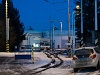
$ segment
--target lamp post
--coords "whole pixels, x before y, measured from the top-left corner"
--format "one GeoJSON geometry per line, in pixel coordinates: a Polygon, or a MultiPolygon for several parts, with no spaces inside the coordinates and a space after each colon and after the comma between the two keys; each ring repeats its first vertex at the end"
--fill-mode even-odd
{"type": "Polygon", "coordinates": [[[81,13],[81,37],[80,46],[83,46],[84,45],[83,32],[83,0],[81,0],[81,7],[80,9],[79,1],[76,5],[76,9],[74,10],[77,10],[76,13],[77,14],[81,13]],[[79,12],[80,10],[81,9],[81,12],[79,12]]]}
{"type": "Polygon", "coordinates": [[[75,48],[75,44],[76,45],[75,41],[76,37],[75,32],[75,15],[79,15],[80,13],[80,7],[78,2],[76,5],[76,8],[73,10],[75,10],[72,14],[72,48],[76,49],[75,48]]]}

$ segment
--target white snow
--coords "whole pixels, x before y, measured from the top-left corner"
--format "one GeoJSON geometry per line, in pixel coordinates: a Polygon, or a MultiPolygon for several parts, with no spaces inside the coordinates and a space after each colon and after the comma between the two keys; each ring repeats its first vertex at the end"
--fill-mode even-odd
{"type": "MultiPolygon", "coordinates": [[[[26,71],[39,67],[50,62],[51,60],[52,59],[48,58],[47,57],[44,53],[40,52],[34,52],[34,64],[33,64],[31,59],[24,59],[16,60],[13,58],[9,60],[7,59],[4,60],[2,64],[0,64],[0,75],[3,75],[2,73],[4,73],[4,75],[18,75],[22,75],[19,73],[24,73],[26,71]],[[13,61],[13,62],[17,62],[17,64],[10,64],[8,63],[13,61]],[[6,61],[6,65],[5,63],[6,61]]],[[[72,58],[66,58],[65,56],[61,55],[59,55],[64,61],[63,65],[57,68],[52,68],[42,72],[38,75],[99,75],[97,73],[99,72],[97,71],[93,72],[89,73],[90,72],[85,72],[73,73],[72,62],[72,58]]],[[[0,57],[14,57],[15,55],[15,53],[0,52],[0,57]]]]}

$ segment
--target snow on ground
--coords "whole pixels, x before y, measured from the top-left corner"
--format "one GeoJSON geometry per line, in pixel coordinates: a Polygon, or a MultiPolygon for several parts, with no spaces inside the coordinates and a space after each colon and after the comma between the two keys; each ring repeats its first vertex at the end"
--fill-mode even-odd
{"type": "Polygon", "coordinates": [[[15,60],[14,55],[15,57],[15,53],[11,53],[1,52],[0,55],[0,75],[21,75],[21,73],[23,73],[28,70],[31,69],[38,67],[51,61],[51,59],[47,58],[45,54],[44,56],[44,54],[40,52],[38,53],[39,52],[35,53],[34,54],[34,64],[33,64],[31,59],[19,59],[15,60]]]}
{"type": "MultiPolygon", "coordinates": [[[[15,60],[14,56],[15,54],[16,53],[12,53],[0,52],[0,75],[22,75],[23,72],[24,74],[24,75],[28,75],[26,74],[25,73],[27,71],[33,69],[45,64],[49,63],[51,60],[52,59],[48,58],[47,57],[44,53],[40,52],[34,52],[34,64],[33,64],[31,59],[21,59],[15,60]]],[[[100,75],[96,73],[99,71],[90,72],[86,71],[88,72],[83,72],[73,73],[72,62],[72,58],[66,58],[66,57],[62,55],[58,55],[64,60],[64,62],[60,67],[56,68],[52,68],[42,72],[36,75],[100,75]]]]}
{"type": "MultiPolygon", "coordinates": [[[[15,57],[15,53],[11,53],[1,52],[0,55],[0,64],[1,62],[0,67],[0,75],[21,75],[21,73],[23,73],[31,69],[33,69],[48,63],[52,60],[49,58],[47,58],[47,57],[44,53],[40,52],[34,52],[34,63],[33,65],[32,60],[28,59],[21,59],[15,60],[14,55],[15,57]]],[[[66,73],[67,70],[64,68],[65,69],[59,68],[53,68],[44,72],[43,73],[43,74],[41,72],[41,75],[48,75],[48,74],[55,75],[55,74],[60,75],[66,75],[67,71],[66,73]],[[53,74],[51,74],[52,72],[53,74]]],[[[61,58],[66,59],[67,59],[70,64],[70,61],[71,59],[63,57],[61,58]]]]}
{"type": "MultiPolygon", "coordinates": [[[[28,69],[33,69],[46,64],[50,62],[51,60],[52,59],[48,58],[47,57],[44,53],[40,52],[35,52],[34,55],[34,64],[24,64],[24,66],[28,69]]],[[[30,59],[30,61],[31,61],[31,60],[30,59]]]]}

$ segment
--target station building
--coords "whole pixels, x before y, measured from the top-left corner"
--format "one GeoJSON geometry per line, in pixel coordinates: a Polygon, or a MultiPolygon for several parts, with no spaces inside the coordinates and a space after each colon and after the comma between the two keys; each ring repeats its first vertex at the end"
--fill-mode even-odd
{"type": "Polygon", "coordinates": [[[35,50],[36,49],[41,49],[39,50],[47,49],[52,49],[52,47],[53,45],[55,49],[67,49],[69,44],[70,46],[71,44],[71,47],[75,48],[76,43],[75,45],[75,38],[77,38],[70,33],[70,43],[68,43],[68,31],[66,30],[62,30],[62,33],[60,30],[56,30],[52,32],[48,31],[42,31],[28,30],[29,31],[25,31],[24,35],[25,33],[25,39],[22,41],[21,46],[23,49],[23,46],[32,46],[33,44],[35,50]]]}

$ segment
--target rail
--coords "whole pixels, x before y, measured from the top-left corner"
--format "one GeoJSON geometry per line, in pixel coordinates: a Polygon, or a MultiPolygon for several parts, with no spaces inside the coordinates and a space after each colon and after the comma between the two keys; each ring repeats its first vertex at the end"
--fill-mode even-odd
{"type": "Polygon", "coordinates": [[[51,54],[50,52],[45,52],[45,53],[49,59],[50,57],[52,61],[50,63],[46,64],[34,69],[29,70],[21,74],[22,75],[28,74],[29,75],[36,75],[34,74],[40,73],[47,70],[51,68],[55,68],[61,65],[62,65],[63,61],[58,55],[58,53],[55,57],[55,53],[51,54]]]}

